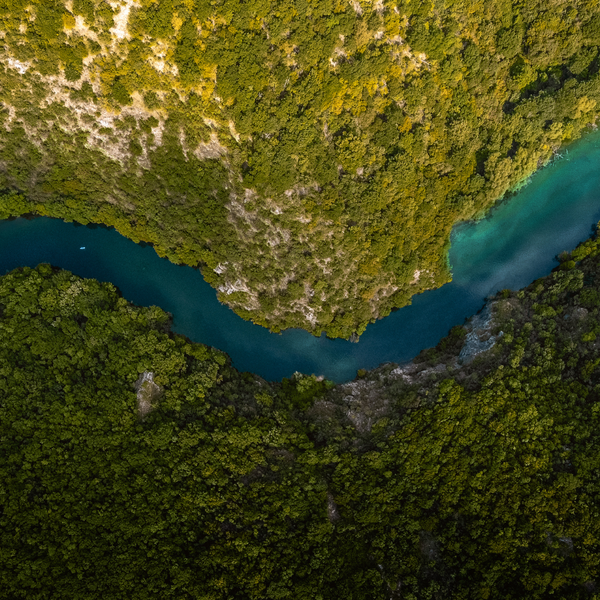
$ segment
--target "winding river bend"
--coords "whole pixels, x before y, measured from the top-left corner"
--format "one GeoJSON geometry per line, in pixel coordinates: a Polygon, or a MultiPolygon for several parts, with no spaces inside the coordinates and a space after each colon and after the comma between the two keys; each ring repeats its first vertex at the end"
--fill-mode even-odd
{"type": "Polygon", "coordinates": [[[548,273],[556,263],[556,255],[575,246],[589,236],[592,227],[600,218],[600,132],[595,132],[570,147],[564,158],[534,175],[529,185],[508,201],[500,203],[487,218],[477,223],[460,224],[453,230],[450,257],[454,282],[415,297],[412,304],[369,326],[358,344],[314,336],[302,330],[290,330],[274,335],[263,328],[244,321],[217,300],[215,292],[195,269],[175,265],[157,256],[152,248],[134,244],[113,230],[102,227],[88,227],[47,218],[0,221],[0,275],[19,266],[34,266],[44,261],[66,269],[78,275],[115,283],[126,299],[140,305],[157,305],[174,315],[173,330],[195,340],[228,352],[238,370],[251,371],[271,380],[288,377],[297,371],[322,375],[336,382],[352,379],[359,368],[373,368],[384,362],[401,362],[411,359],[422,349],[435,345],[451,328],[479,310],[488,295],[505,288],[517,289],[548,273]]]}

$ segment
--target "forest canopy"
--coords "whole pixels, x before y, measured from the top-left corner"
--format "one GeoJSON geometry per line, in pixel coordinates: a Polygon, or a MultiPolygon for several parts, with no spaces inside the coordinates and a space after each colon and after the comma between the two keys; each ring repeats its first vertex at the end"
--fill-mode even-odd
{"type": "Polygon", "coordinates": [[[600,241],[590,240],[563,258],[558,270],[518,292],[504,291],[491,301],[489,326],[497,343],[467,362],[463,352],[472,325],[455,327],[439,345],[422,353],[409,367],[389,364],[338,387],[306,374],[271,383],[233,368],[225,354],[169,332],[169,316],[157,307],[139,308],[126,302],[112,285],[82,278],[46,265],[16,270],[0,278],[0,599],[162,600],[175,599],[406,600],[484,598],[495,600],[596,599],[600,556],[600,401],[600,241]]]}
{"type": "Polygon", "coordinates": [[[0,200],[0,216],[30,213],[111,225],[133,240],[149,242],[171,261],[200,266],[206,279],[239,315],[272,329],[296,327],[343,337],[360,334],[368,323],[409,302],[412,295],[450,280],[446,256],[452,224],[481,214],[595,122],[599,95],[600,6],[593,0],[394,1],[336,0],[206,1],[194,0],[0,0],[2,48],[0,75],[0,188],[7,192],[0,200]]]}

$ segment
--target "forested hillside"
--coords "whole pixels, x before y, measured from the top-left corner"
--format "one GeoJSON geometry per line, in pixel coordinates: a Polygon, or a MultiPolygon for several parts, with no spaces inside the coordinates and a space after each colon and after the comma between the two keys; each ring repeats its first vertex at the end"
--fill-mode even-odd
{"type": "Polygon", "coordinates": [[[132,307],[112,287],[43,265],[14,271],[0,278],[0,599],[20,599],[227,599],[354,600],[487,598],[500,600],[597,598],[600,555],[600,241],[594,238],[562,257],[559,269],[524,290],[497,294],[484,313],[405,366],[385,365],[339,387],[302,374],[275,384],[235,371],[224,354],[169,333],[169,316],[157,308],[132,307]]]}
{"type": "Polygon", "coordinates": [[[0,187],[9,193],[0,199],[0,217],[31,212],[73,220],[111,224],[129,238],[153,243],[159,253],[174,261],[199,266],[221,299],[242,316],[273,329],[299,327],[343,337],[362,332],[367,323],[408,302],[413,294],[449,281],[446,253],[451,224],[477,215],[550,159],[562,144],[576,138],[596,120],[599,89],[600,4],[593,0],[396,1],[392,0],[216,0],[0,0],[0,34],[3,44],[0,60],[0,187]]]}

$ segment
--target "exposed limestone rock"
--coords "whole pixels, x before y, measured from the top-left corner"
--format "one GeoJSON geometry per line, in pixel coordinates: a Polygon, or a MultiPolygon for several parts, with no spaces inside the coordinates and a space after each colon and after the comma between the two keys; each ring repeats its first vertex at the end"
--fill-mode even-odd
{"type": "Polygon", "coordinates": [[[347,407],[346,414],[359,433],[368,433],[374,424],[388,412],[389,400],[381,396],[379,387],[375,381],[363,381],[359,380],[339,386],[340,391],[345,394],[343,400],[347,407]]]}
{"type": "Polygon", "coordinates": [[[131,8],[138,6],[136,3],[131,0],[126,0],[121,4],[115,2],[111,3],[113,8],[119,8],[119,12],[114,17],[113,21],[114,25],[110,30],[111,35],[118,40],[129,39],[128,25],[129,15],[131,8]]]}
{"type": "Polygon", "coordinates": [[[444,373],[448,371],[448,366],[444,363],[428,368],[423,368],[422,365],[411,362],[399,366],[389,374],[393,377],[400,378],[408,384],[414,384],[421,383],[431,375],[444,373]]]}
{"type": "Polygon", "coordinates": [[[478,356],[492,348],[503,334],[492,335],[494,324],[494,315],[498,301],[488,303],[482,311],[467,321],[464,326],[467,331],[464,343],[459,355],[446,358],[444,362],[432,365],[426,362],[416,362],[410,361],[381,372],[378,379],[360,379],[353,382],[341,385],[337,388],[342,394],[342,400],[346,407],[346,415],[360,433],[368,433],[376,422],[387,416],[393,402],[383,391],[395,380],[414,387],[423,398],[427,395],[427,390],[446,377],[454,377],[478,356]]]}
{"type": "Polygon", "coordinates": [[[227,153],[227,149],[219,143],[217,134],[213,131],[209,142],[199,144],[194,153],[197,158],[201,160],[210,159],[215,159],[227,153]]]}
{"type": "Polygon", "coordinates": [[[473,361],[478,355],[492,348],[496,342],[503,334],[501,331],[497,336],[493,336],[491,332],[493,325],[493,303],[488,303],[483,310],[472,318],[465,326],[468,331],[465,342],[458,359],[460,364],[466,365],[473,361]]]}
{"type": "Polygon", "coordinates": [[[242,280],[238,279],[233,283],[231,282],[226,282],[225,284],[218,287],[218,291],[223,293],[227,295],[237,292],[248,292],[249,289],[242,280]]]}
{"type": "Polygon", "coordinates": [[[30,68],[30,64],[26,62],[22,62],[13,58],[8,57],[7,61],[7,65],[11,68],[17,70],[20,74],[24,74],[30,68]]]}
{"type": "Polygon", "coordinates": [[[143,419],[155,409],[162,390],[154,381],[154,373],[149,371],[145,371],[137,380],[135,386],[137,394],[137,405],[138,415],[143,419]]]}
{"type": "Polygon", "coordinates": [[[327,501],[328,517],[330,522],[333,523],[337,521],[341,518],[338,508],[334,500],[334,498],[330,491],[327,494],[327,501]]]}

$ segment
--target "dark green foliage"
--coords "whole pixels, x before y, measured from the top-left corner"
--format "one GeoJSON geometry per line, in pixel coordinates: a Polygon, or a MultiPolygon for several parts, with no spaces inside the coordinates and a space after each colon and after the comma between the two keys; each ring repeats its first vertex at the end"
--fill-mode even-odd
{"type": "Polygon", "coordinates": [[[600,241],[594,238],[566,255],[555,272],[517,293],[505,289],[491,302],[496,345],[466,366],[456,363],[467,329],[456,326],[434,351],[423,354],[407,380],[387,365],[373,372],[361,371],[360,380],[339,387],[299,373],[277,385],[233,370],[224,354],[169,333],[169,318],[161,309],[133,307],[113,287],[44,266],[14,271],[0,279],[0,598],[160,599],[164,598],[354,600],[487,598],[492,600],[593,599],[598,595],[595,579],[600,565],[600,416],[599,295],[600,241]],[[436,370],[440,359],[453,369],[436,370]]]}
{"type": "MultiPolygon", "coordinates": [[[[300,376],[284,387],[291,400],[260,379],[233,371],[224,354],[168,333],[169,317],[158,308],[136,308],[119,297],[114,287],[43,266],[15,271],[0,280],[0,598],[122,599],[147,598],[296,598],[335,597],[335,589],[347,597],[371,598],[381,584],[364,552],[342,556],[327,514],[327,484],[320,471],[320,460],[299,423],[287,414],[308,389],[300,376]],[[142,374],[154,373],[153,383],[143,382],[142,374]],[[269,408],[277,395],[276,410],[269,408]]],[[[308,377],[312,391],[322,388],[308,377]]]]}
{"type": "Polygon", "coordinates": [[[94,8],[95,4],[93,0],[73,0],[73,10],[74,14],[81,15],[85,17],[88,21],[92,22],[94,19],[94,8]]]}

